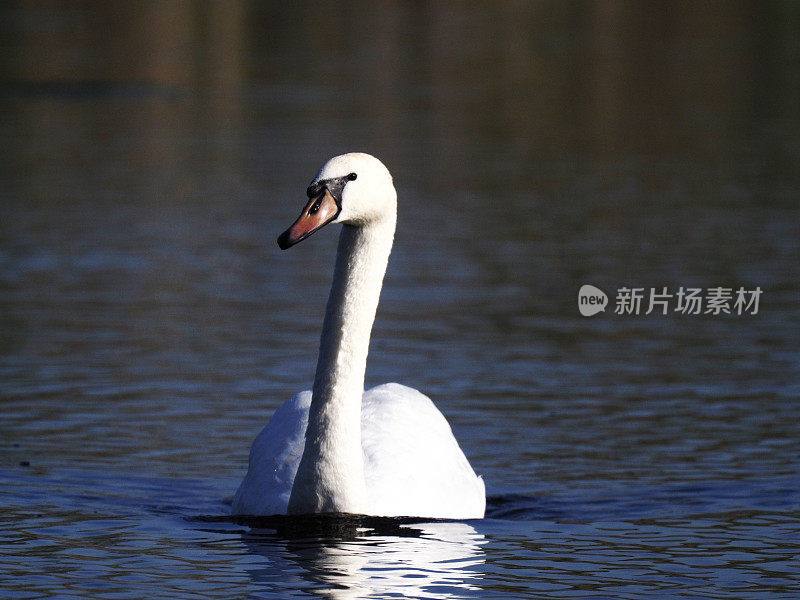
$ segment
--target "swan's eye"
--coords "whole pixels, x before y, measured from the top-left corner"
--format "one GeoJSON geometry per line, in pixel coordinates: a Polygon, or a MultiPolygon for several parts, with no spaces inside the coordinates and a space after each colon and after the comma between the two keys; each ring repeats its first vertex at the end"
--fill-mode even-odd
{"type": "Polygon", "coordinates": [[[354,172],[351,173],[347,175],[347,179],[350,181],[357,179],[357,174],[354,172]]]}

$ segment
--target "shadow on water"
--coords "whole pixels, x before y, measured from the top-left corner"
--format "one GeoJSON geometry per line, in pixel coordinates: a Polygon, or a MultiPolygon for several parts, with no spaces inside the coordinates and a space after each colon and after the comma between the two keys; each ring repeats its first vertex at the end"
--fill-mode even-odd
{"type": "MultiPolygon", "coordinates": [[[[249,527],[254,532],[273,531],[276,536],[288,539],[306,539],[312,537],[350,539],[367,535],[388,535],[402,537],[419,537],[421,530],[415,529],[412,525],[432,522],[424,519],[405,517],[395,518],[338,513],[334,514],[303,515],[241,516],[222,517],[222,520],[249,527]]],[[[202,516],[190,520],[201,522],[208,521],[213,522],[221,519],[220,517],[202,516]]]]}

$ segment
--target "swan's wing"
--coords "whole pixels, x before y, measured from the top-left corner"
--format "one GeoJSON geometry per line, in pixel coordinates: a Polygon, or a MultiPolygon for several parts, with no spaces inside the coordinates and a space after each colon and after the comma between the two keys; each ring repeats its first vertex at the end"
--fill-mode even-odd
{"type": "Polygon", "coordinates": [[[379,386],[364,393],[362,415],[362,442],[364,453],[366,483],[372,514],[386,516],[416,516],[440,518],[482,518],[485,510],[485,488],[482,479],[477,477],[454,437],[447,421],[429,398],[413,388],[391,383],[379,386]]]}
{"type": "Polygon", "coordinates": [[[251,448],[248,471],[233,500],[232,513],[238,515],[263,515],[286,514],[293,483],[304,446],[304,439],[311,397],[311,391],[304,391],[294,396],[278,408],[268,423],[255,439],[251,448]]]}

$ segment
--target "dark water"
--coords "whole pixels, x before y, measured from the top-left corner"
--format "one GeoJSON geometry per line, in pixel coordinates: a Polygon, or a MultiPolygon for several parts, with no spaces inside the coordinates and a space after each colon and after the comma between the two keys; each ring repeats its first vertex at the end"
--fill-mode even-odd
{"type": "Polygon", "coordinates": [[[21,2],[0,10],[0,593],[3,598],[323,597],[637,598],[797,598],[800,573],[800,96],[800,13],[794,3],[725,3],[712,6],[576,3],[299,6],[293,9],[237,3],[83,3],[72,8],[21,2]],[[274,240],[299,211],[307,183],[327,157],[355,148],[379,155],[393,172],[400,197],[399,228],[372,340],[367,385],[398,380],[433,397],[489,488],[488,519],[463,523],[421,523],[366,519],[233,521],[226,505],[244,473],[249,444],[279,402],[310,385],[335,244],[333,229],[281,254],[274,240]],[[716,287],[762,289],[758,314],[614,314],[617,289],[716,287]],[[608,310],[591,318],[578,314],[577,290],[588,282],[610,294],[608,310]]]}

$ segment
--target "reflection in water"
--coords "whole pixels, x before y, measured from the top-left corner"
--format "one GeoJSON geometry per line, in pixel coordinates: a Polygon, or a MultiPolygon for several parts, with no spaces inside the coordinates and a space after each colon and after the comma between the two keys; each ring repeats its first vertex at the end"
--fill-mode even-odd
{"type": "Polygon", "coordinates": [[[403,523],[390,519],[371,519],[364,521],[338,517],[332,520],[315,519],[306,527],[291,518],[266,528],[252,528],[242,536],[251,555],[260,555],[267,559],[264,565],[250,571],[253,581],[260,585],[296,586],[319,596],[336,599],[376,597],[389,593],[418,598],[437,598],[459,596],[462,592],[477,589],[478,567],[485,562],[481,547],[487,540],[466,522],[403,523]]]}

